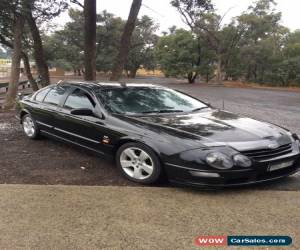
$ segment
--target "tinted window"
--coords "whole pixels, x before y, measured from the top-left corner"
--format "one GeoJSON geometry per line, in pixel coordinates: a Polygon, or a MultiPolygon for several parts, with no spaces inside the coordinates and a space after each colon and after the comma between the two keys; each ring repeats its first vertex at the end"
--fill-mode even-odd
{"type": "Polygon", "coordinates": [[[35,99],[37,101],[42,102],[47,93],[48,93],[49,89],[50,88],[46,88],[46,89],[40,91],[36,94],[35,99]]]}
{"type": "Polygon", "coordinates": [[[45,103],[48,103],[54,105],[58,105],[61,99],[65,93],[67,88],[62,86],[57,86],[50,90],[44,100],[45,103]]]}
{"type": "Polygon", "coordinates": [[[75,109],[82,108],[93,109],[95,105],[95,104],[92,98],[85,92],[80,89],[76,89],[72,94],[70,94],[65,103],[64,107],[70,109],[75,109]]]}

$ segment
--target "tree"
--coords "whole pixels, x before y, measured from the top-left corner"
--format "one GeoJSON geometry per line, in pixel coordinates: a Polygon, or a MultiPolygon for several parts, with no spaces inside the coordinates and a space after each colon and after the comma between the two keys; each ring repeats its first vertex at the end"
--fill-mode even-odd
{"type": "Polygon", "coordinates": [[[278,63],[284,60],[282,57],[283,53],[282,49],[284,46],[288,30],[280,25],[281,16],[281,12],[277,12],[272,8],[277,4],[271,0],[259,0],[254,6],[250,6],[247,12],[238,17],[239,24],[245,26],[245,31],[239,45],[241,57],[244,59],[241,62],[244,68],[244,75],[247,81],[251,81],[263,83],[264,82],[275,81],[275,76],[279,73],[277,69],[278,63]]]}
{"type": "Polygon", "coordinates": [[[13,49],[12,61],[11,68],[11,74],[8,91],[5,99],[4,108],[7,109],[12,108],[14,105],[17,92],[19,84],[20,66],[20,62],[22,54],[22,34],[24,27],[24,18],[23,13],[24,9],[22,7],[21,10],[17,10],[15,14],[14,27],[13,49]]]}
{"type": "Polygon", "coordinates": [[[214,54],[205,45],[204,41],[200,40],[191,32],[181,29],[175,31],[169,35],[164,36],[160,38],[156,47],[156,56],[161,69],[165,74],[167,76],[179,77],[183,77],[188,79],[189,83],[194,83],[197,77],[200,73],[204,73],[207,79],[210,75],[212,70],[212,63],[211,63],[214,58],[214,54]]]}
{"type": "MultiPolygon", "coordinates": [[[[70,22],[66,23],[62,30],[58,30],[51,34],[43,37],[45,46],[46,58],[49,65],[62,68],[66,70],[72,70],[80,75],[83,67],[83,54],[84,46],[83,42],[84,38],[82,34],[82,23],[85,19],[81,10],[69,9],[70,22]]],[[[96,67],[97,71],[101,71],[106,73],[112,70],[115,59],[118,55],[119,43],[126,22],[119,17],[116,17],[112,14],[105,11],[97,15],[97,28],[96,67]]],[[[128,60],[125,66],[129,76],[134,77],[138,69],[142,66],[147,69],[155,69],[154,54],[154,48],[157,41],[158,37],[155,33],[158,27],[149,16],[144,16],[137,20],[136,28],[133,32],[128,60]]]]}
{"type": "Polygon", "coordinates": [[[44,41],[45,49],[45,56],[48,64],[55,67],[59,67],[68,70],[73,70],[75,74],[81,75],[83,73],[84,63],[84,36],[82,33],[82,24],[84,20],[83,12],[79,10],[69,9],[69,15],[72,21],[65,23],[63,30],[58,30],[51,34],[43,37],[44,41]]]}
{"type": "Polygon", "coordinates": [[[84,58],[85,72],[84,76],[85,80],[95,80],[96,78],[96,0],[84,0],[84,58]]]}
{"type": "Polygon", "coordinates": [[[41,78],[41,85],[43,86],[47,86],[50,82],[49,72],[47,63],[46,63],[44,55],[44,51],[42,41],[39,30],[33,17],[31,13],[30,12],[27,16],[27,21],[30,28],[33,41],[33,53],[35,60],[38,72],[41,78]]]}
{"type": "Polygon", "coordinates": [[[33,90],[38,90],[38,86],[31,73],[28,56],[26,49],[28,47],[26,43],[24,43],[25,39],[24,31],[24,19],[26,11],[25,1],[1,1],[0,6],[0,44],[6,47],[6,55],[10,50],[13,51],[12,58],[12,66],[11,75],[8,93],[6,99],[5,107],[9,108],[13,106],[15,97],[17,92],[19,82],[20,66],[20,59],[22,58],[26,74],[29,81],[33,90]],[[23,39],[23,45],[21,44],[23,39]]]}
{"type": "Polygon", "coordinates": [[[239,29],[236,29],[233,23],[226,25],[222,27],[222,23],[223,17],[216,14],[210,0],[174,0],[170,2],[178,11],[181,15],[183,20],[190,28],[193,33],[196,34],[199,39],[205,39],[211,50],[215,51],[216,57],[216,80],[218,83],[222,83],[223,73],[222,73],[225,62],[228,62],[231,51],[229,51],[234,49],[240,38],[242,33],[239,29]]]}
{"type": "Polygon", "coordinates": [[[282,51],[282,59],[278,62],[274,68],[271,81],[274,82],[280,82],[284,86],[291,84],[295,84],[300,83],[300,30],[296,30],[295,32],[289,34],[286,38],[282,51]]]}
{"type": "Polygon", "coordinates": [[[142,2],[142,0],[133,0],[128,18],[126,23],[124,29],[121,39],[120,44],[118,55],[115,62],[110,80],[116,81],[116,80],[120,79],[125,64],[127,60],[130,47],[130,42],[132,34],[134,30],[137,18],[142,2]]]}
{"type": "MultiPolygon", "coordinates": [[[[27,78],[30,83],[31,87],[33,91],[37,91],[39,89],[37,83],[33,77],[30,66],[28,54],[25,51],[26,48],[23,48],[22,52],[21,53],[21,57],[23,61],[25,72],[27,76],[27,78]]],[[[7,51],[6,52],[6,57],[7,59],[9,54],[10,56],[10,54],[9,50],[13,50],[14,46],[12,42],[10,40],[14,40],[12,39],[14,38],[7,38],[0,34],[0,44],[1,44],[6,47],[7,51]],[[7,39],[11,39],[9,40],[7,39]]],[[[26,46],[22,46],[24,47],[26,46]]],[[[24,38],[23,39],[24,41],[24,38]]]]}
{"type": "Polygon", "coordinates": [[[41,82],[42,86],[47,86],[50,82],[48,66],[45,59],[44,52],[43,44],[39,28],[37,23],[41,23],[46,21],[50,21],[53,18],[57,16],[68,7],[66,0],[50,0],[46,1],[38,0],[27,0],[26,3],[26,20],[30,29],[33,42],[33,54],[35,59],[38,72],[41,77],[41,82]]]}
{"type": "Polygon", "coordinates": [[[118,55],[118,50],[120,45],[119,43],[122,33],[124,29],[125,21],[118,17],[117,17],[110,13],[104,11],[98,15],[97,28],[97,52],[96,67],[98,71],[106,72],[112,71],[114,62],[118,55]]]}
{"type": "Polygon", "coordinates": [[[125,63],[125,68],[128,73],[127,73],[130,78],[135,78],[138,69],[142,66],[146,69],[154,70],[155,66],[154,48],[158,40],[158,36],[155,33],[158,27],[149,16],[143,16],[137,20],[137,24],[132,36],[130,49],[128,59],[126,65],[125,63]]]}

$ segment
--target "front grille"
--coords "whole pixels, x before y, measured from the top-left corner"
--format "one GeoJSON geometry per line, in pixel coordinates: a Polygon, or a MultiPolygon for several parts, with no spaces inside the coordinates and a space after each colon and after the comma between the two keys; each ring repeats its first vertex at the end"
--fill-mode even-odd
{"type": "Polygon", "coordinates": [[[256,150],[242,151],[241,153],[257,161],[263,161],[277,157],[291,153],[293,149],[292,148],[292,144],[286,144],[274,149],[264,149],[256,150]]]}

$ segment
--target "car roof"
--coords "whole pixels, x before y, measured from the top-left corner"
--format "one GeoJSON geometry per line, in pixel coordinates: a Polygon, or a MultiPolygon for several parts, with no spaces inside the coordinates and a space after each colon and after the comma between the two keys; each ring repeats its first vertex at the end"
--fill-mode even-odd
{"type": "Polygon", "coordinates": [[[80,81],[60,81],[62,82],[58,82],[57,85],[68,85],[77,86],[83,88],[87,90],[92,90],[92,91],[104,89],[119,88],[141,87],[150,88],[163,88],[162,86],[146,83],[124,83],[108,82],[80,81]]]}

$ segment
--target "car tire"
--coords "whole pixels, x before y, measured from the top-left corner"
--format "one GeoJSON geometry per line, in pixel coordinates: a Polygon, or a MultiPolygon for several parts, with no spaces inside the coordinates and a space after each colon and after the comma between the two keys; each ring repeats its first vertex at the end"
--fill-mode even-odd
{"type": "Polygon", "coordinates": [[[23,130],[26,136],[31,139],[37,139],[39,136],[39,129],[37,125],[35,120],[30,116],[32,115],[27,114],[22,117],[22,124],[23,130]]]}
{"type": "Polygon", "coordinates": [[[153,150],[149,147],[145,145],[140,143],[131,142],[123,145],[117,150],[116,157],[116,162],[118,167],[123,175],[128,179],[134,182],[145,184],[151,184],[156,182],[160,178],[162,171],[160,160],[153,150]]]}

